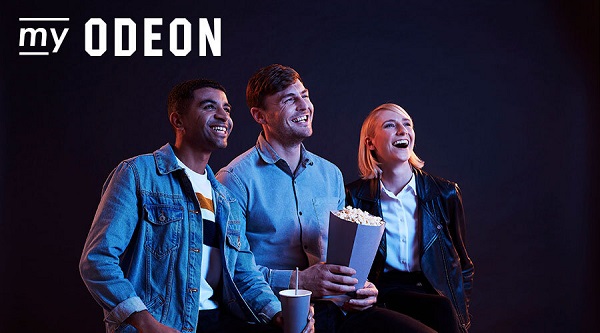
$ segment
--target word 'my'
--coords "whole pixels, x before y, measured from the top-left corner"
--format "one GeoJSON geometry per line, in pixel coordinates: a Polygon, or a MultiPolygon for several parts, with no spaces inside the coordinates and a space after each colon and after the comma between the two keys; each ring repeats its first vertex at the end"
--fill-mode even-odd
{"type": "MultiPolygon", "coordinates": [[[[43,27],[32,28],[34,27],[20,28],[19,41],[19,47],[25,47],[28,51],[19,51],[19,55],[48,55],[51,53],[47,50],[48,30],[49,30],[55,45],[52,49],[52,53],[57,53],[61,46],[70,28],[63,28],[59,36],[58,32],[59,28],[51,28],[47,29],[43,27]],[[40,37],[38,47],[37,40],[38,33],[40,37]],[[29,45],[26,45],[27,36],[29,39],[29,45]]],[[[70,18],[19,18],[19,21],[26,22],[35,22],[31,24],[43,25],[43,22],[68,22],[70,18]]]]}

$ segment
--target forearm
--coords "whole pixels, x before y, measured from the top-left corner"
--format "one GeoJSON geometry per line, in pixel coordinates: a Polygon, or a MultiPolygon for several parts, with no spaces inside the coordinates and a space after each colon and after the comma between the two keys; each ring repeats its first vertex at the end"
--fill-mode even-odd
{"type": "Polygon", "coordinates": [[[131,166],[126,163],[121,163],[110,175],[105,185],[101,200],[88,234],[79,264],[80,273],[83,280],[93,297],[109,314],[106,319],[108,323],[119,324],[127,318],[132,312],[144,310],[145,306],[137,295],[131,282],[126,278],[120,264],[125,249],[129,246],[131,237],[135,230],[137,223],[137,214],[132,212],[137,212],[137,198],[135,192],[135,182],[131,166]]]}

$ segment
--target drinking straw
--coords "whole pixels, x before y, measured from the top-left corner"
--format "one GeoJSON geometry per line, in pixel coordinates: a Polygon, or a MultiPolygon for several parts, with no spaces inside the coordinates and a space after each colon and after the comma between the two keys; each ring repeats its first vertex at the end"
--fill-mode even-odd
{"type": "Polygon", "coordinates": [[[295,291],[295,295],[298,295],[299,277],[299,271],[297,266],[296,268],[296,276],[295,291]]]}

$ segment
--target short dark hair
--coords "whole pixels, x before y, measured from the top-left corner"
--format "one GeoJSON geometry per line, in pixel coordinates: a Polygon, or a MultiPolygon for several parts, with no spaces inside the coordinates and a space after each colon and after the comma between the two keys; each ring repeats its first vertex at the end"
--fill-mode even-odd
{"type": "Polygon", "coordinates": [[[300,76],[293,68],[277,64],[272,64],[258,70],[249,80],[246,90],[246,101],[249,108],[256,107],[264,107],[264,101],[265,97],[274,94],[283,90],[294,83],[297,80],[303,82],[300,76]]]}
{"type": "Polygon", "coordinates": [[[215,81],[207,79],[193,79],[178,84],[172,88],[168,96],[168,113],[169,115],[174,112],[181,112],[186,110],[193,97],[195,90],[203,88],[212,88],[220,90],[226,93],[225,88],[219,83],[215,81]]]}

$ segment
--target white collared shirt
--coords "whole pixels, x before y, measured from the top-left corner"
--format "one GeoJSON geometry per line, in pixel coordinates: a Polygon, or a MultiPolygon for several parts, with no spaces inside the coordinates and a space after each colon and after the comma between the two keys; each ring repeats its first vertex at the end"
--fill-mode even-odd
{"type": "Polygon", "coordinates": [[[381,205],[383,218],[386,223],[385,227],[387,251],[385,271],[395,270],[411,272],[420,270],[418,227],[417,194],[415,178],[413,174],[410,180],[407,184],[397,195],[387,190],[381,181],[381,205]]]}

